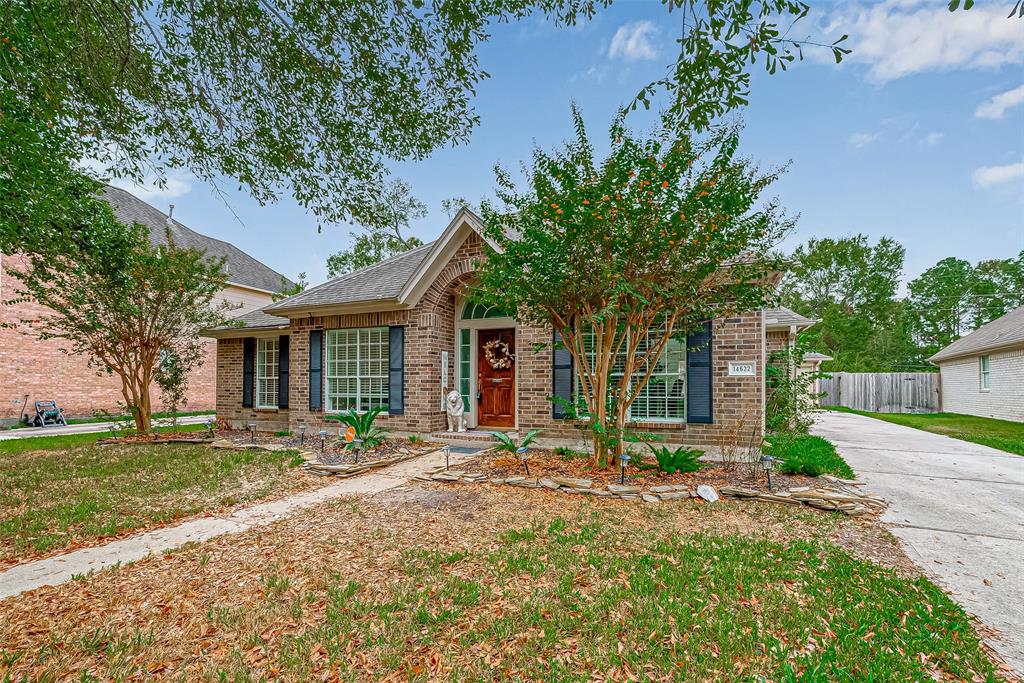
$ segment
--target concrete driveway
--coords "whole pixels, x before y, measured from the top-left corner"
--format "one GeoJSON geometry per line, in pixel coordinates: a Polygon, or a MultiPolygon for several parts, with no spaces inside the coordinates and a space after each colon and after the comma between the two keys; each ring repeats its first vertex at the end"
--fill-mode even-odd
{"type": "Polygon", "coordinates": [[[890,505],[882,520],[904,544],[908,555],[970,612],[1003,634],[990,642],[1018,671],[1024,673],[1024,457],[991,448],[853,414],[825,412],[819,416],[812,432],[832,441],[869,490],[884,497],[890,505]]]}

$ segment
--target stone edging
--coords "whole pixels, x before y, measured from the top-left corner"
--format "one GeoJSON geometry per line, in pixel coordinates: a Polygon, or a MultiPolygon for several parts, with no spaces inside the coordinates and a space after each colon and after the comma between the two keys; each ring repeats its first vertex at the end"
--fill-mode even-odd
{"type": "Polygon", "coordinates": [[[504,478],[489,478],[484,474],[450,469],[446,470],[442,467],[415,478],[422,481],[469,484],[484,483],[534,489],[540,488],[574,494],[642,501],[653,504],[671,500],[698,498],[711,502],[719,501],[719,493],[724,496],[796,505],[806,505],[820,509],[841,512],[849,516],[858,516],[881,511],[886,505],[882,498],[862,493],[855,488],[857,483],[832,477],[821,477],[828,483],[818,486],[794,487],[786,491],[766,492],[739,487],[722,487],[718,491],[710,485],[700,485],[693,489],[685,485],[671,485],[655,486],[646,490],[634,485],[608,484],[606,488],[594,488],[592,480],[566,477],[529,478],[524,476],[515,476],[504,478]]]}

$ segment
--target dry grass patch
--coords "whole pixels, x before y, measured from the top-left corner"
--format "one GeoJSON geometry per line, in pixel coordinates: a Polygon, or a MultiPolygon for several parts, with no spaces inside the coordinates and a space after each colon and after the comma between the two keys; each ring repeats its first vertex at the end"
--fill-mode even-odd
{"type": "Polygon", "coordinates": [[[861,560],[828,542],[832,537],[875,533],[869,524],[806,510],[763,504],[725,503],[708,506],[687,502],[653,507],[524,491],[451,489],[426,484],[392,491],[365,501],[339,500],[301,513],[267,528],[222,538],[55,588],[46,588],[0,603],[0,676],[38,680],[73,678],[224,680],[595,680],[758,680],[863,680],[868,673],[887,680],[940,676],[989,679],[993,671],[964,613],[931,584],[861,560]]]}
{"type": "Polygon", "coordinates": [[[174,521],[203,511],[216,510],[273,495],[321,485],[324,481],[292,469],[301,462],[294,451],[278,452],[215,450],[202,446],[182,444],[87,444],[28,451],[23,443],[14,442],[20,448],[0,453],[0,566],[48,555],[174,521]]]}

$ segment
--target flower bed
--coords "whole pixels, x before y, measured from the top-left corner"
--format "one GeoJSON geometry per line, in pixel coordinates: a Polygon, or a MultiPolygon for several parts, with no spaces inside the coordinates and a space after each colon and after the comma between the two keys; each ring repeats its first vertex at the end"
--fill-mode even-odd
{"type": "Polygon", "coordinates": [[[658,503],[669,500],[698,498],[714,503],[722,495],[745,499],[809,506],[856,516],[880,511],[884,504],[883,499],[860,492],[853,482],[832,477],[811,477],[796,475],[773,474],[771,491],[765,472],[750,464],[704,463],[697,472],[667,474],[658,470],[652,462],[642,459],[634,466],[628,467],[624,476],[612,469],[596,470],[588,457],[561,456],[550,450],[532,449],[525,463],[515,456],[492,449],[463,464],[456,470],[440,468],[424,477],[432,481],[471,484],[486,483],[534,489],[546,489],[568,493],[658,503]]]}

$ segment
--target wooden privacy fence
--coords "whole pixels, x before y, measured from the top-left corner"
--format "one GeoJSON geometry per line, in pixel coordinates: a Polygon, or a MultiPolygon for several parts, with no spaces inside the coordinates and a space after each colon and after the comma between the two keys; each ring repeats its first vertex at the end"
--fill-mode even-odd
{"type": "Polygon", "coordinates": [[[818,402],[823,406],[839,406],[871,412],[894,413],[927,413],[940,411],[939,373],[858,373],[836,372],[820,380],[820,389],[823,394],[818,402]]]}

